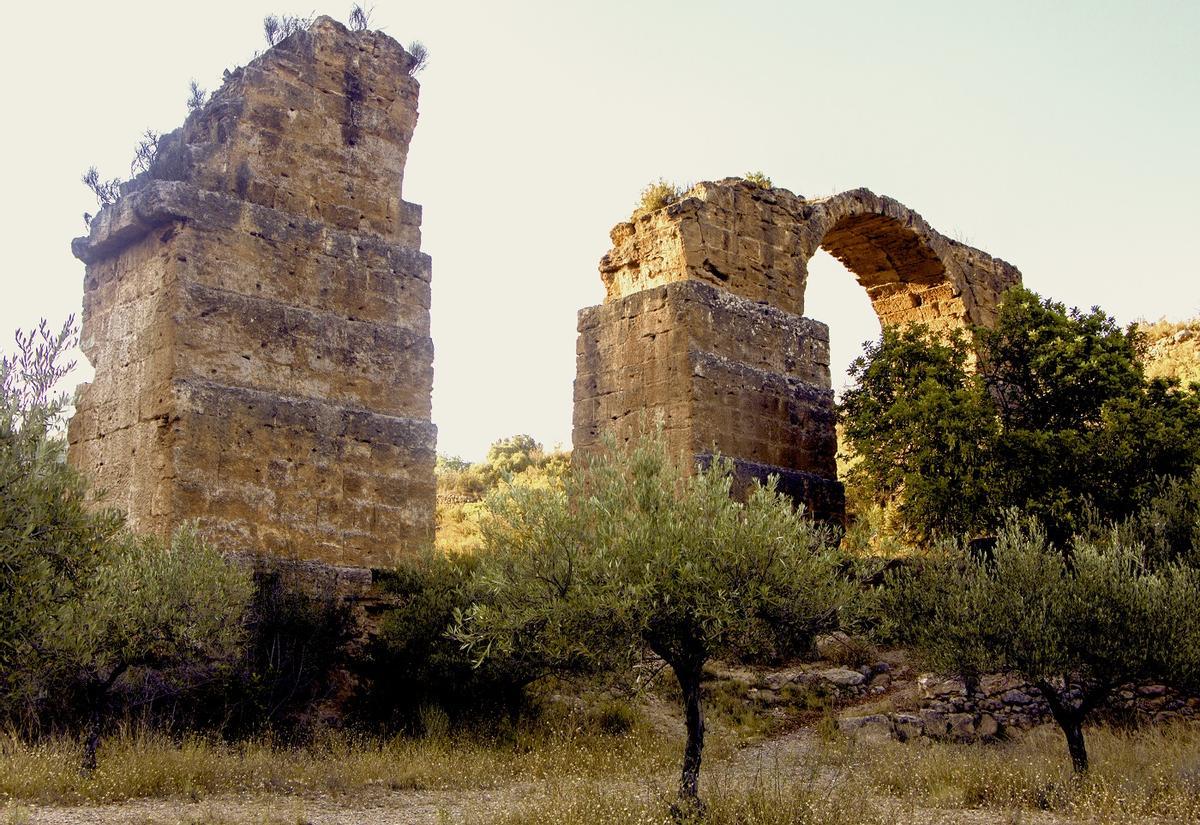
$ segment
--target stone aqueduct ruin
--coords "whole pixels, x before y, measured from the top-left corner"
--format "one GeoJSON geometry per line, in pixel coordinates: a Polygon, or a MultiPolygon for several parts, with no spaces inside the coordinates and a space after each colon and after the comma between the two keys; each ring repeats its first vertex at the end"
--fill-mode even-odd
{"type": "MultiPolygon", "coordinates": [[[[430,336],[430,259],[420,252],[421,208],[401,200],[403,170],[417,115],[418,83],[409,75],[412,59],[390,36],[352,31],[324,16],[227,77],[226,83],[176,131],[162,138],[151,169],[126,185],[118,202],[103,209],[72,249],[86,265],[82,340],[96,379],[80,389],[69,431],[69,458],[142,530],[163,533],[190,519],[221,549],[356,568],[378,566],[433,537],[436,429],[430,420],[433,352],[430,336]]],[[[735,460],[740,479],[779,474],[782,487],[824,517],[841,518],[843,504],[834,461],[836,447],[826,325],[802,316],[808,259],[821,247],[841,260],[866,289],[883,324],[923,321],[939,329],[990,321],[1000,293],[1021,279],[1015,267],[941,236],[906,206],[861,189],[814,201],[732,179],[697,185],[683,201],[613,228],[613,248],[600,263],[606,303],[580,311],[573,441],[577,452],[593,449],[606,428],[627,435],[638,421],[661,414],[672,449],[703,461],[716,449],[735,460]]]]}
{"type": "Polygon", "coordinates": [[[628,435],[651,415],[662,420],[667,441],[677,455],[704,462],[716,451],[733,460],[739,481],[778,475],[780,488],[806,504],[818,516],[840,521],[845,507],[836,469],[836,436],[827,326],[802,316],[808,262],[820,247],[840,260],[866,290],[883,325],[923,322],[936,331],[992,322],[1000,293],[1021,281],[1016,267],[936,233],[920,216],[897,201],[860,189],[810,201],[781,189],[763,189],[739,178],[697,185],[678,203],[618,225],[610,233],[615,247],[601,259],[600,272],[608,293],[604,304],[580,312],[573,440],[575,451],[593,449],[605,429],[628,435]]]}

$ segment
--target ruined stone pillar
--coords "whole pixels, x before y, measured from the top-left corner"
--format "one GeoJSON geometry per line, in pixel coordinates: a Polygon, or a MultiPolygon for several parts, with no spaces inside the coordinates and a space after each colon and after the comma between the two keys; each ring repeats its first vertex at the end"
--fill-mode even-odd
{"type": "Polygon", "coordinates": [[[734,461],[737,485],[777,475],[780,490],[803,502],[816,517],[839,522],[844,518],[844,493],[836,477],[835,414],[829,367],[828,327],[800,315],[804,282],[795,275],[805,260],[795,251],[798,235],[795,218],[754,195],[747,183],[740,208],[718,209],[695,197],[616,226],[611,233],[614,246],[599,265],[608,292],[605,303],[579,312],[573,446],[579,454],[594,449],[606,429],[626,438],[643,423],[661,417],[670,450],[686,462],[706,463],[715,451],[734,461]]]}
{"type": "Polygon", "coordinates": [[[396,41],[379,32],[353,32],[324,16],[228,76],[223,86],[176,131],[162,138],[150,170],[124,186],[122,197],[94,218],[89,235],[72,243],[75,255],[87,264],[81,344],[97,375],[79,391],[69,431],[69,459],[128,514],[133,529],[165,533],[194,518],[202,534],[225,550],[316,560],[337,565],[373,566],[433,538],[435,430],[430,420],[433,352],[430,331],[430,259],[420,251],[421,208],[400,199],[404,166],[417,115],[418,84],[409,73],[413,60],[396,41]]]}

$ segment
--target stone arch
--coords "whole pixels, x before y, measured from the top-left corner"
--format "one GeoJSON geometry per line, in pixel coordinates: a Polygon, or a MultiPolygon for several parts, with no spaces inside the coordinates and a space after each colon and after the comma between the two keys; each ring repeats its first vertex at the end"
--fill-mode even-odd
{"type": "Polygon", "coordinates": [[[782,189],[763,189],[738,178],[697,184],[681,202],[617,225],[611,232],[613,247],[599,264],[607,292],[606,303],[658,285],[684,280],[704,281],[734,294],[797,315],[803,315],[808,261],[821,247],[840,260],[865,288],[883,325],[920,321],[939,329],[991,323],[1001,293],[1021,280],[1014,266],[936,232],[918,213],[898,201],[863,188],[811,200],[782,189]]]}
{"type": "Polygon", "coordinates": [[[822,204],[809,221],[820,238],[819,246],[841,262],[867,293],[882,325],[902,323],[936,312],[939,321],[960,322],[966,315],[961,298],[963,291],[960,275],[939,251],[920,217],[892,199],[853,195],[844,193],[822,204]]]}
{"type": "MultiPolygon", "coordinates": [[[[938,330],[991,322],[1000,293],[1021,279],[1015,267],[938,233],[919,214],[893,198],[877,195],[866,189],[856,189],[825,199],[806,202],[812,206],[804,218],[805,263],[820,247],[838,259],[854,276],[867,293],[882,325],[923,322],[938,330]]],[[[806,282],[806,267],[801,279],[806,282]]]]}

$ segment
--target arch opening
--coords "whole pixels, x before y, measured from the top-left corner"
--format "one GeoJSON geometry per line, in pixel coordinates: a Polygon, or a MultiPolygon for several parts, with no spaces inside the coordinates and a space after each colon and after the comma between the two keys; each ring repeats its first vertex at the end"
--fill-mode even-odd
{"type": "Polygon", "coordinates": [[[836,221],[826,232],[820,242],[820,248],[842,263],[865,292],[881,325],[887,326],[921,322],[938,329],[961,326],[966,316],[966,311],[944,260],[924,236],[907,223],[891,215],[872,212],[847,215],[836,221]]]}
{"type": "Polygon", "coordinates": [[[829,327],[829,366],[832,389],[838,399],[849,385],[848,369],[853,360],[862,354],[864,342],[878,339],[881,332],[881,322],[869,296],[853,273],[839,260],[823,249],[819,249],[809,261],[805,295],[806,315],[824,323],[829,327]]]}

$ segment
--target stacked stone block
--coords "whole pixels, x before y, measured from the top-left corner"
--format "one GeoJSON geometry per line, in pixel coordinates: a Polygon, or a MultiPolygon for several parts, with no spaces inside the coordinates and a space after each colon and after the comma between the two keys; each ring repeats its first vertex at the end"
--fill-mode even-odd
{"type": "Polygon", "coordinates": [[[418,83],[407,73],[412,58],[386,34],[350,31],[327,17],[229,75],[223,87],[177,131],[162,138],[152,167],[125,187],[120,201],[102,210],[72,249],[86,265],[82,345],[97,374],[81,391],[69,430],[70,460],[123,509],[136,529],[165,533],[190,520],[223,549],[356,566],[374,566],[432,539],[435,429],[430,420],[433,353],[429,327],[430,261],[420,250],[420,208],[401,199],[403,168],[416,118],[418,83]]]}

